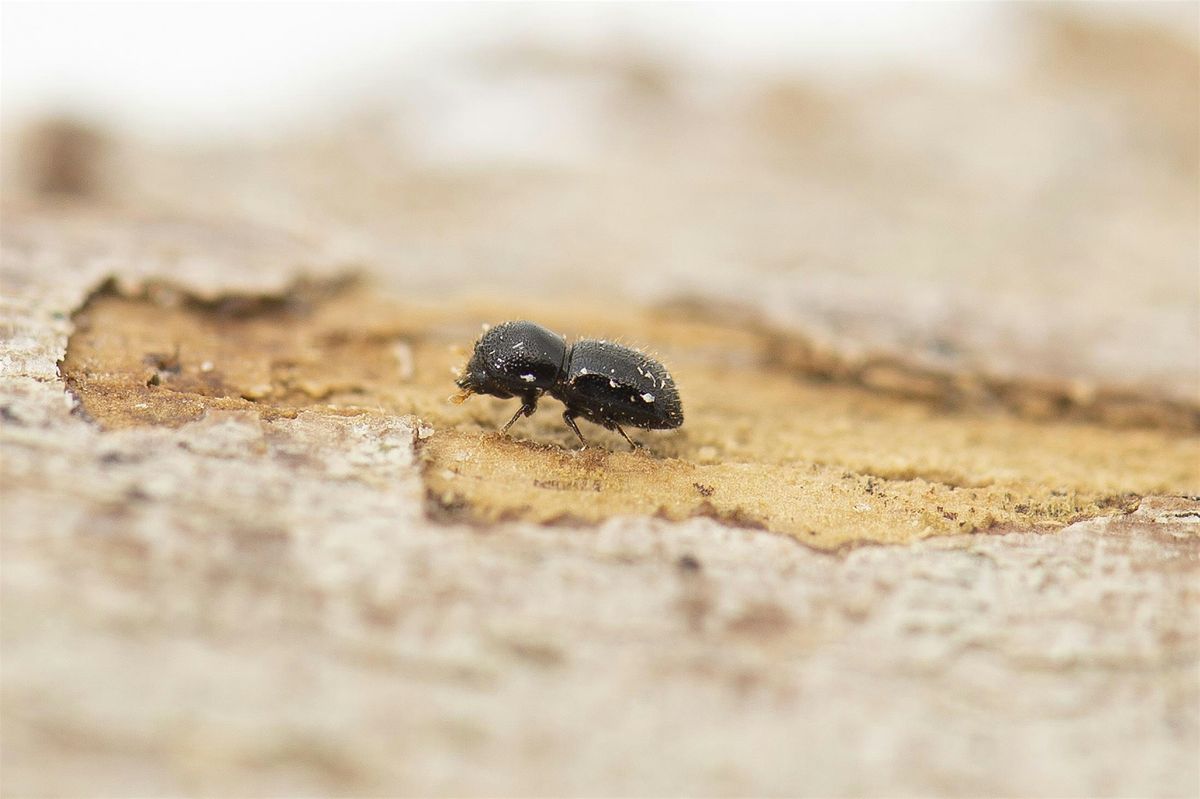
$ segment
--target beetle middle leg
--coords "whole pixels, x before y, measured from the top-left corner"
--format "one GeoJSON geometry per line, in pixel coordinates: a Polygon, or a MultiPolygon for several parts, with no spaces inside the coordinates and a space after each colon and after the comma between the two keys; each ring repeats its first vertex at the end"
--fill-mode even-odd
{"type": "Polygon", "coordinates": [[[572,430],[579,439],[585,448],[587,445],[586,441],[582,435],[575,421],[576,414],[575,414],[569,409],[564,411],[562,417],[564,421],[572,430]]]}

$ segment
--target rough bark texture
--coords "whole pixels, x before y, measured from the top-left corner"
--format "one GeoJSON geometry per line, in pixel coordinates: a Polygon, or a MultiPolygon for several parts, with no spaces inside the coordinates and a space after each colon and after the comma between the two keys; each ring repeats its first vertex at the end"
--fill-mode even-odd
{"type": "MultiPolygon", "coordinates": [[[[953,185],[910,185],[935,218],[877,217],[877,204],[923,156],[845,140],[852,108],[795,84],[776,86],[720,126],[671,95],[645,109],[642,83],[621,96],[635,142],[602,172],[445,174],[415,167],[370,137],[257,153],[194,156],[114,153],[137,168],[122,182],[80,177],[102,138],[87,135],[84,159],[4,197],[0,374],[3,792],[7,795],[905,795],[1190,796],[1200,793],[1200,448],[1195,339],[1200,312],[1180,288],[1195,268],[1195,49],[1190,42],[1129,40],[1053,22],[1040,82],[965,100],[952,90],[911,90],[935,107],[950,106],[989,160],[953,185]],[[503,313],[538,315],[580,332],[621,334],[663,347],[677,367],[689,420],[679,435],[647,436],[648,452],[573,452],[553,412],[519,423],[512,441],[490,433],[511,408],[478,400],[454,409],[450,374],[480,323],[503,313]],[[1030,195],[1120,187],[1150,175],[1152,202],[1117,191],[1093,205],[1064,194],[1051,225],[1024,216],[1030,195]],[[1078,139],[1098,74],[1108,93],[1134,104],[1108,138],[1078,139]],[[1063,148],[1029,149],[1058,137],[1102,151],[1086,177],[1041,171],[1063,148]],[[1112,52],[1157,52],[1141,65],[1169,100],[1103,75],[1112,52]],[[1034,132],[1010,142],[987,122],[997,101],[1034,132]],[[1006,249],[970,225],[979,213],[1030,250],[1006,249]],[[779,239],[771,214],[803,220],[803,235],[779,239]],[[833,217],[874,235],[821,237],[833,217]],[[991,166],[1022,157],[1033,187],[991,166]],[[971,211],[952,217],[965,187],[981,187],[971,211]],[[694,132],[657,151],[663,128],[694,132]],[[1138,263],[1119,244],[1138,230],[1138,263]],[[613,244],[614,229],[644,233],[613,244]]],[[[868,85],[849,106],[869,116],[887,111],[868,85]]]]}

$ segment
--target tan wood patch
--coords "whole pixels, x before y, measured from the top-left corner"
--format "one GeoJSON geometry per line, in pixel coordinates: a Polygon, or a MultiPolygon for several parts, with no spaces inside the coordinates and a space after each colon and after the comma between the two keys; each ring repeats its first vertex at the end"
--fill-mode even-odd
{"type": "Polygon", "coordinates": [[[588,523],[633,513],[679,519],[700,515],[788,534],[816,548],[835,548],[863,542],[897,543],[933,535],[1004,529],[1054,529],[1076,520],[1132,508],[1142,495],[1200,493],[1200,437],[1193,429],[1134,427],[1020,412],[987,404],[966,405],[935,396],[913,396],[853,379],[817,380],[779,366],[779,339],[719,317],[709,322],[693,313],[465,300],[436,305],[396,301],[362,286],[334,291],[309,286],[283,298],[238,298],[206,302],[158,286],[130,296],[109,288],[96,294],[80,312],[61,370],[86,415],[107,429],[150,424],[176,426],[197,420],[210,408],[252,408],[269,420],[314,407],[332,414],[413,414],[429,429],[419,443],[431,515],[482,522],[509,519],[588,523]],[[513,402],[477,397],[458,407],[447,400],[454,391],[452,369],[463,364],[482,322],[533,318],[565,334],[609,337],[649,349],[669,366],[681,390],[687,420],[679,431],[632,433],[646,448],[632,453],[616,434],[585,425],[592,447],[581,451],[559,417],[562,406],[548,398],[534,418],[519,420],[506,438],[494,433],[515,408],[513,402]]]}

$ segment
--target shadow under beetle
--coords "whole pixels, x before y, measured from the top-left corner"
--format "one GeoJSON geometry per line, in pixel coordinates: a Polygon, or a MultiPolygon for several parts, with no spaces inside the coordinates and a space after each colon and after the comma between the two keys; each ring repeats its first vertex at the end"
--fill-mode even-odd
{"type": "Polygon", "coordinates": [[[476,343],[471,357],[457,384],[461,391],[450,399],[459,404],[475,393],[522,400],[522,405],[500,431],[504,434],[519,417],[533,415],[540,397],[547,392],[567,406],[562,418],[586,447],[586,443],[575,421],[578,416],[621,434],[632,447],[638,447],[622,429],[622,425],[646,429],[677,429],[683,422],[682,407],[674,381],[664,366],[641,352],[610,342],[584,339],[568,346],[565,338],[531,321],[510,321],[488,329],[476,343]]]}

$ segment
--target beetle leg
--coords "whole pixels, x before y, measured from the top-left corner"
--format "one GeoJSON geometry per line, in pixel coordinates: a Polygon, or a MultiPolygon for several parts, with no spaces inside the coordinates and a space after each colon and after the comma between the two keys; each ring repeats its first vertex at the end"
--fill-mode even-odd
{"type": "Polygon", "coordinates": [[[536,409],[536,399],[532,402],[526,400],[522,405],[504,426],[500,430],[501,435],[505,434],[515,421],[522,416],[531,416],[536,409]]]}
{"type": "Polygon", "coordinates": [[[631,446],[632,450],[637,450],[640,445],[634,442],[619,425],[614,422],[612,428],[622,435],[631,446]]]}
{"type": "Polygon", "coordinates": [[[575,415],[569,409],[564,411],[563,416],[564,422],[569,426],[579,439],[585,448],[587,445],[586,441],[582,435],[575,421],[575,415]]]}

